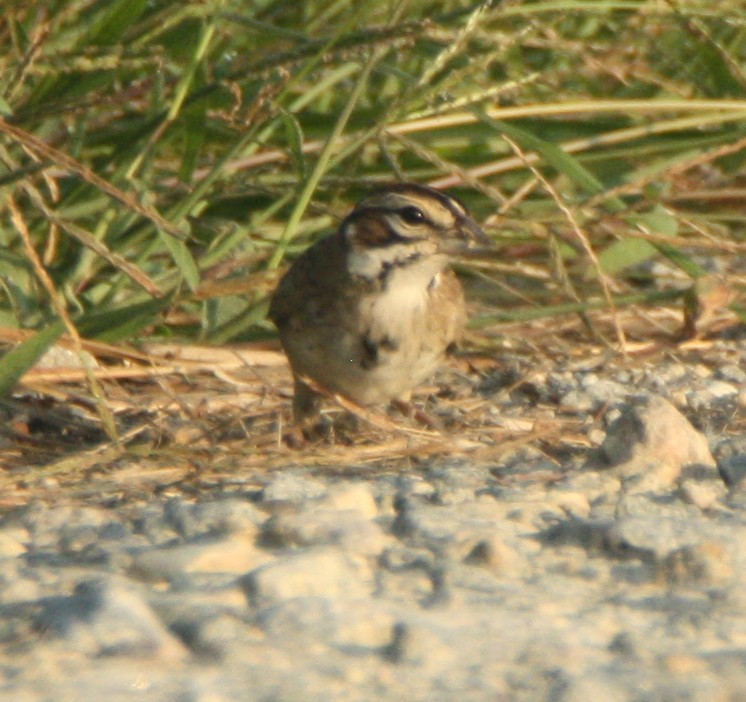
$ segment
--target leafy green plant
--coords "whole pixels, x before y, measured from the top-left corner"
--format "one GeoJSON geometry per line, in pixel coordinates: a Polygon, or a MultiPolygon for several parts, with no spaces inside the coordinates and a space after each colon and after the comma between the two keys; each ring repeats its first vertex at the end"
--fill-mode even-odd
{"type": "MultiPolygon", "coordinates": [[[[702,272],[696,253],[743,251],[744,219],[737,196],[746,143],[746,11],[734,0],[713,5],[697,0],[516,0],[504,3],[414,0],[385,3],[208,0],[200,3],[134,0],[26,2],[9,0],[0,21],[0,70],[6,78],[0,96],[0,321],[3,326],[43,330],[25,357],[26,368],[56,337],[57,317],[5,203],[17,201],[34,248],[73,321],[86,336],[132,340],[162,335],[214,343],[261,338],[273,333],[265,320],[266,299],[283,265],[338,220],[361,193],[386,180],[404,178],[456,189],[494,235],[501,271],[479,270],[479,277],[495,281],[482,300],[483,313],[475,324],[485,333],[501,321],[671,299],[666,282],[652,275],[640,291],[640,266],[654,259],[667,261],[679,275],[678,290],[702,272]],[[537,265],[550,275],[541,287],[527,270],[537,265]],[[508,274],[511,288],[498,284],[508,274]]],[[[24,368],[16,355],[0,361],[5,390],[24,368]]]]}

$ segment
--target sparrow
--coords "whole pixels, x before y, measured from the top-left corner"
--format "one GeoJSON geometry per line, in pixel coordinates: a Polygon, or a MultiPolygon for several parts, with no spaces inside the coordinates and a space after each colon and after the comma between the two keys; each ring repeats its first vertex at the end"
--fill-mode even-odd
{"type": "Polygon", "coordinates": [[[307,378],[330,393],[338,393],[362,406],[380,405],[396,400],[408,402],[413,389],[432,375],[458,342],[466,321],[465,297],[460,282],[449,266],[449,257],[475,242],[487,245],[492,243],[458,199],[423,185],[401,182],[379,189],[363,199],[342,222],[335,233],[316,242],[296,259],[279,283],[270,303],[269,316],[275,325],[294,375],[294,419],[301,424],[319,416],[322,396],[308,385],[307,378]]]}

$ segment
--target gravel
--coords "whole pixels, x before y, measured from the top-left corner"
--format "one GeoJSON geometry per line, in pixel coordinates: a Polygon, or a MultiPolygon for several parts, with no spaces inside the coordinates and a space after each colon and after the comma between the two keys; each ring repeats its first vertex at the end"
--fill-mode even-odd
{"type": "Polygon", "coordinates": [[[308,700],[520,700],[732,700],[746,697],[746,436],[723,430],[730,416],[743,413],[745,354],[735,343],[725,349],[729,361],[718,369],[672,359],[649,367],[551,371],[513,392],[515,373],[486,378],[476,390],[507,414],[538,404],[556,416],[581,418],[589,440],[575,451],[552,455],[545,447],[519,446],[498,462],[481,463],[467,456],[435,459],[403,468],[375,468],[347,476],[291,465],[267,474],[261,489],[241,494],[212,491],[178,497],[158,496],[116,505],[41,500],[3,513],[0,526],[0,699],[17,702],[76,701],[87,699],[201,702],[308,700]]]}

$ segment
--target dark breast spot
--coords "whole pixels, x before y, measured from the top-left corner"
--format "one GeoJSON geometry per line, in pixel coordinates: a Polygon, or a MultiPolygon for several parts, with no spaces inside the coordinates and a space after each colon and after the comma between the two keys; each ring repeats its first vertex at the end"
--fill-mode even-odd
{"type": "Polygon", "coordinates": [[[381,364],[385,360],[381,357],[387,353],[396,352],[399,348],[399,343],[391,339],[387,336],[377,340],[373,339],[370,334],[366,334],[362,340],[363,356],[361,360],[361,367],[366,370],[371,369],[381,364]]]}

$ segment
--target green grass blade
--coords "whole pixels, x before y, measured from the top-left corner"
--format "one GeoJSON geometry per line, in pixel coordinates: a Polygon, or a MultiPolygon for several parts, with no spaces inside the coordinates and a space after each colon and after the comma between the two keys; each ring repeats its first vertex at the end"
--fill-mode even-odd
{"type": "Polygon", "coordinates": [[[48,349],[52,347],[64,332],[65,328],[62,320],[52,323],[12,349],[0,358],[0,398],[8,395],[14,388],[22,376],[35,365],[48,349]]]}
{"type": "MultiPolygon", "coordinates": [[[[472,112],[477,116],[479,120],[493,128],[496,132],[506,135],[525,148],[533,150],[540,154],[548,164],[567,177],[581,189],[588,196],[601,195],[606,189],[603,183],[573,157],[564,152],[561,148],[538,137],[526,130],[504,121],[494,119],[481,109],[472,108],[472,112]]],[[[626,209],[624,202],[617,197],[606,198],[604,204],[613,212],[618,212],[626,209]]]]}
{"type": "Polygon", "coordinates": [[[270,270],[276,269],[282,261],[288,245],[295,235],[299,223],[310,201],[312,195],[327,167],[338,140],[344,131],[346,125],[367,83],[369,75],[384,53],[380,50],[375,52],[366,63],[353,89],[322,150],[311,174],[304,184],[299,195],[298,200],[290,216],[283,232],[282,236],[270,258],[267,265],[270,270]]]}
{"type": "Polygon", "coordinates": [[[101,312],[88,313],[76,321],[76,326],[83,337],[114,343],[133,338],[146,327],[157,322],[159,315],[173,303],[173,294],[160,299],[153,299],[119,308],[115,308],[101,312]]]}

